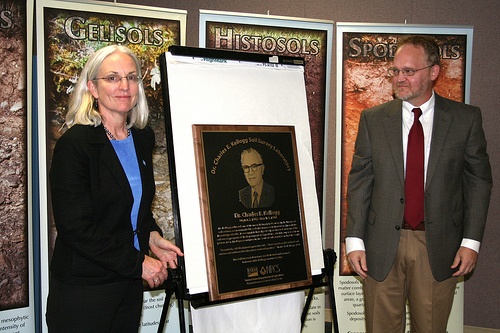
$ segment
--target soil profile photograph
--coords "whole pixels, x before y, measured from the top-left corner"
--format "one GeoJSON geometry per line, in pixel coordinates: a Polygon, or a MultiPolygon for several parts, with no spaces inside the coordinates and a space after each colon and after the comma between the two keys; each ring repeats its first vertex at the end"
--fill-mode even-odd
{"type": "Polygon", "coordinates": [[[26,14],[26,1],[2,0],[0,4],[0,73],[0,89],[1,93],[0,110],[0,310],[24,307],[28,306],[29,300],[28,267],[28,217],[27,150],[27,85],[26,14]]]}

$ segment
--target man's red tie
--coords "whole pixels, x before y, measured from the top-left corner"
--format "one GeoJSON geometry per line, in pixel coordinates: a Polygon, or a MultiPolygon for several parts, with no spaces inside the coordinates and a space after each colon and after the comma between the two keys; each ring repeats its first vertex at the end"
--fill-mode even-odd
{"type": "Polygon", "coordinates": [[[421,108],[415,108],[411,111],[414,113],[414,121],[409,133],[408,139],[406,168],[405,187],[405,201],[404,220],[414,229],[424,218],[424,138],[422,126],[419,119],[422,113],[421,108]]]}

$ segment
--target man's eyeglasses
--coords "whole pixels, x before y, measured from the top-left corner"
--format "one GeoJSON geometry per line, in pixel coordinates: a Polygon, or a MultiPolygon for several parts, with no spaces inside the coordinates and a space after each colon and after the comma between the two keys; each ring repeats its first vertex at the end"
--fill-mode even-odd
{"type": "Polygon", "coordinates": [[[412,76],[418,71],[432,67],[434,65],[431,65],[426,67],[417,69],[408,68],[399,70],[400,69],[392,68],[391,68],[387,70],[390,76],[399,76],[400,71],[405,77],[408,76],[412,76]]]}
{"type": "Polygon", "coordinates": [[[256,172],[258,167],[264,165],[261,163],[259,164],[252,164],[251,166],[247,166],[247,165],[242,166],[242,168],[244,172],[245,173],[249,173],[250,169],[252,172],[256,172]]]}
{"type": "Polygon", "coordinates": [[[140,76],[136,75],[128,75],[123,77],[118,75],[108,75],[108,76],[100,78],[96,78],[93,80],[103,80],[107,82],[107,83],[116,84],[120,83],[124,78],[126,79],[128,83],[139,83],[143,80],[140,76]]]}

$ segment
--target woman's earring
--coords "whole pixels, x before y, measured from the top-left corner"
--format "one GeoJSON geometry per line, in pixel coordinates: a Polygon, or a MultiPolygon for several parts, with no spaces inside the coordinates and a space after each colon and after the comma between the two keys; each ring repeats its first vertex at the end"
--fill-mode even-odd
{"type": "Polygon", "coordinates": [[[98,111],[98,99],[94,99],[94,105],[93,106],[96,111],[98,111]]]}

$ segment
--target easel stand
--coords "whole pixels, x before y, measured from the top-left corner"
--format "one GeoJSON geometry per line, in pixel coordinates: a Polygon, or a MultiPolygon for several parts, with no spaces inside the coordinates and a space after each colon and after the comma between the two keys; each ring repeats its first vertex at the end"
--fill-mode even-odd
{"type": "Polygon", "coordinates": [[[334,329],[334,333],[339,333],[338,322],[334,290],[333,283],[334,267],[337,260],[337,256],[335,252],[331,249],[326,249],[328,250],[324,250],[324,254],[325,270],[328,277],[330,301],[332,312],[333,321],[334,329]]]}
{"type": "MultiPolygon", "coordinates": [[[[182,270],[181,268],[173,269],[169,268],[168,271],[169,274],[167,279],[164,283],[166,293],[164,303],[158,328],[158,333],[163,333],[170,305],[171,298],[174,292],[178,302],[178,313],[179,317],[180,333],[186,333],[185,325],[184,306],[183,297],[185,288],[184,287],[184,280],[182,270]]],[[[339,333],[338,322],[335,299],[333,285],[333,281],[334,267],[337,260],[337,255],[331,248],[323,251],[325,267],[324,271],[328,279],[330,302],[332,310],[334,333],[339,333]]],[[[306,317],[314,294],[314,290],[319,286],[315,285],[310,288],[302,313],[301,320],[302,329],[304,326],[306,317]]]]}
{"type": "MultiPolygon", "coordinates": [[[[191,184],[184,179],[193,179],[193,173],[185,170],[191,170],[192,161],[187,157],[196,153],[194,145],[186,151],[185,141],[192,139],[192,127],[199,118],[202,124],[206,112],[211,114],[209,125],[224,123],[237,124],[244,123],[262,126],[289,124],[294,126],[299,140],[309,140],[310,129],[307,125],[308,119],[303,68],[306,62],[303,58],[229,51],[170,46],[169,52],[160,57],[161,78],[163,98],[169,171],[176,245],[184,252],[181,228],[181,217],[178,188],[189,189],[191,184]],[[225,111],[231,110],[250,94],[255,94],[262,97],[260,102],[250,109],[237,113],[225,111]],[[223,89],[230,92],[231,98],[221,100],[217,95],[209,92],[223,89]],[[222,67],[227,68],[232,83],[215,75],[222,67]],[[275,94],[294,95],[293,99],[276,101],[275,94]],[[231,64],[227,67],[217,61],[213,63],[205,60],[217,59],[230,60],[231,64]],[[245,89],[234,89],[234,82],[245,87],[245,89]],[[182,149],[182,154],[174,155],[174,148],[182,149]],[[291,86],[281,84],[284,80],[294,82],[291,86]],[[267,109],[277,110],[271,117],[268,113],[267,109]],[[271,84],[276,89],[264,89],[271,84]],[[284,69],[291,65],[295,70],[284,69]],[[290,113],[295,120],[290,123],[290,113]],[[204,63],[200,72],[199,62],[204,63]],[[175,141],[173,131],[176,127],[175,141]],[[275,70],[277,66],[283,69],[275,70]]],[[[165,282],[166,296],[158,332],[163,333],[171,296],[175,292],[179,305],[180,332],[184,333],[186,328],[183,310],[183,300],[188,300],[193,308],[254,297],[259,295],[242,296],[215,302],[208,299],[208,293],[189,295],[186,284],[186,273],[182,258],[179,258],[178,269],[169,271],[169,277],[165,282]]],[[[315,288],[326,286],[325,275],[328,275],[336,331],[338,333],[335,304],[333,296],[333,267],[337,258],[332,250],[324,251],[321,246],[321,238],[318,232],[310,243],[313,247],[316,259],[322,250],[325,264],[321,274],[313,276],[311,285],[303,283],[294,288],[258,293],[261,296],[307,289],[311,289],[304,311],[307,313],[315,288]]],[[[199,200],[199,194],[193,191],[182,196],[186,207],[199,200]]],[[[198,252],[199,240],[190,236],[186,244],[198,244],[192,249],[198,252]]],[[[306,186],[301,189],[312,195],[316,195],[316,189],[311,186],[306,186]]],[[[311,165],[302,153],[295,158],[306,165],[311,165]]],[[[310,167],[303,174],[314,180],[314,170],[310,167]]],[[[319,265],[315,261],[315,267],[310,267],[316,271],[319,265]]]]}
{"type": "Polygon", "coordinates": [[[168,277],[164,284],[166,293],[163,307],[158,328],[158,333],[163,333],[166,320],[170,306],[171,297],[175,293],[176,298],[178,302],[178,309],[180,332],[185,333],[186,331],[185,327],[184,304],[183,300],[184,284],[184,280],[182,270],[178,268],[174,270],[175,269],[168,268],[168,277]]]}
{"type": "MultiPolygon", "coordinates": [[[[336,307],[333,285],[333,277],[334,267],[337,260],[336,253],[331,249],[326,249],[328,250],[323,250],[323,254],[325,266],[324,270],[325,274],[328,278],[329,293],[333,319],[334,332],[339,333],[338,326],[338,321],[336,307]]],[[[314,291],[317,286],[312,286],[308,294],[304,307],[301,318],[301,323],[303,329],[305,321],[314,293],[314,291]]]]}

